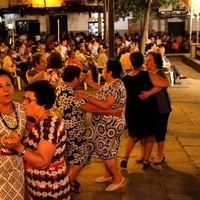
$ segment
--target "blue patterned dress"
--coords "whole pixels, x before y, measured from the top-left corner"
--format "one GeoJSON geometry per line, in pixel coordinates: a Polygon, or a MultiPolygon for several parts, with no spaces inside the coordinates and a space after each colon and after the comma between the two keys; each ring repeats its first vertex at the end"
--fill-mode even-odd
{"type": "MultiPolygon", "coordinates": [[[[111,115],[105,115],[93,114],[91,119],[90,126],[89,131],[90,129],[90,134],[88,140],[92,155],[92,156],[105,160],[111,159],[115,157],[118,151],[120,140],[121,135],[124,128],[124,120],[122,117],[118,117],[111,115]]],[[[96,93],[96,97],[101,100],[105,100],[107,96],[112,96],[115,98],[115,102],[112,108],[115,108],[120,106],[124,107],[126,100],[126,91],[124,85],[121,81],[116,81],[112,84],[107,86],[106,82],[101,89],[96,93]]]]}

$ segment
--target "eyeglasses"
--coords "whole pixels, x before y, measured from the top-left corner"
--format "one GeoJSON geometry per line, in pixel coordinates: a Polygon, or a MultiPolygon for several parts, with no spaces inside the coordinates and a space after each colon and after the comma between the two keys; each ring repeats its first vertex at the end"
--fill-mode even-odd
{"type": "Polygon", "coordinates": [[[37,99],[32,99],[28,97],[24,96],[22,98],[23,102],[24,100],[28,103],[31,103],[33,101],[37,101],[37,99]]]}

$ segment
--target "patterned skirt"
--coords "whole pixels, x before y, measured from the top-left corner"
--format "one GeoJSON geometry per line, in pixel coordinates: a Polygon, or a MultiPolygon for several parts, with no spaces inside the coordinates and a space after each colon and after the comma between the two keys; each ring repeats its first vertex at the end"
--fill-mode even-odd
{"type": "Polygon", "coordinates": [[[24,172],[23,160],[21,156],[15,155],[8,156],[0,155],[0,199],[5,200],[12,200],[10,199],[17,200],[24,200],[25,187],[24,172]]]}

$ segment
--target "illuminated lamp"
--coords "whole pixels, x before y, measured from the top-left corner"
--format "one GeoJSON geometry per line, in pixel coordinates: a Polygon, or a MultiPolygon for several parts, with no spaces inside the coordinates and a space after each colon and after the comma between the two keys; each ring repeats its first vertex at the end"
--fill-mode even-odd
{"type": "Polygon", "coordinates": [[[63,0],[32,0],[32,7],[38,7],[36,8],[41,7],[61,7],[61,6],[63,2],[63,0]]]}

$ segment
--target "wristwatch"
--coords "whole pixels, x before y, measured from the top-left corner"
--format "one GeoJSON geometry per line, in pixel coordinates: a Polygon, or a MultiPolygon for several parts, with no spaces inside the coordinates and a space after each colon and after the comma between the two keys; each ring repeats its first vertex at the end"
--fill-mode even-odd
{"type": "Polygon", "coordinates": [[[27,149],[25,147],[21,154],[18,155],[23,156],[25,154],[27,149]]]}

